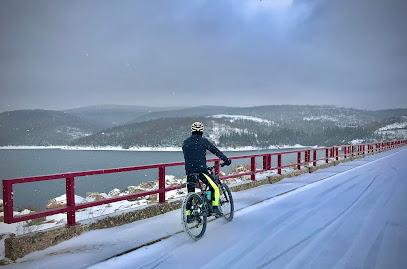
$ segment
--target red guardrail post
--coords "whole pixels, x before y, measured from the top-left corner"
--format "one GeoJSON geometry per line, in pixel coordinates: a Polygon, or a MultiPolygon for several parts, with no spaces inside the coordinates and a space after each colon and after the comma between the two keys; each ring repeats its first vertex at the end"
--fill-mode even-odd
{"type": "Polygon", "coordinates": [[[253,174],[251,174],[251,180],[255,181],[253,180],[255,180],[255,175],[254,173],[256,169],[255,157],[251,157],[251,172],[253,172],[253,174]]]}
{"type": "Polygon", "coordinates": [[[263,170],[268,170],[268,155],[263,155],[263,170]]]}
{"type": "Polygon", "coordinates": [[[300,166],[301,160],[301,152],[298,152],[297,155],[297,165],[298,163],[297,168],[299,170],[301,170],[301,164],[300,166]]]}
{"type": "Polygon", "coordinates": [[[313,165],[316,166],[317,164],[316,160],[317,158],[317,151],[315,150],[313,150],[313,161],[314,159],[313,165]]]}
{"type": "Polygon", "coordinates": [[[277,166],[278,168],[278,174],[281,174],[281,165],[282,167],[281,162],[281,154],[278,154],[277,166]]]}
{"type": "Polygon", "coordinates": [[[75,209],[73,209],[75,206],[75,190],[74,177],[70,177],[66,178],[66,191],[67,209],[68,207],[67,216],[67,225],[69,226],[73,226],[76,224],[75,215],[75,209]]]}
{"type": "Polygon", "coordinates": [[[347,146],[345,146],[344,149],[344,158],[347,158],[347,146]]]}
{"type": "Polygon", "coordinates": [[[272,165],[271,162],[272,155],[270,154],[268,154],[268,170],[271,170],[272,165]]]}
{"type": "Polygon", "coordinates": [[[338,160],[339,156],[338,158],[339,152],[339,147],[336,147],[336,160],[338,160]]]}
{"type": "Polygon", "coordinates": [[[3,200],[4,212],[4,223],[6,223],[10,224],[13,218],[13,193],[12,184],[10,184],[10,182],[4,180],[3,183],[3,196],[4,202],[3,200]]]}
{"type": "Polygon", "coordinates": [[[328,153],[328,149],[326,149],[326,163],[328,163],[328,158],[329,160],[328,156],[329,158],[328,153]]]}
{"type": "Polygon", "coordinates": [[[308,160],[308,164],[309,166],[309,162],[311,161],[311,151],[309,150],[307,150],[308,160]]]}
{"type": "Polygon", "coordinates": [[[217,166],[218,166],[217,168],[216,166],[214,173],[215,171],[215,175],[219,175],[220,173],[220,165],[219,167],[220,164],[220,160],[218,159],[219,160],[215,160],[214,165],[217,166]]]}
{"type": "MultiPolygon", "coordinates": [[[[159,167],[159,189],[161,190],[165,189],[165,166],[161,166],[163,167],[159,167]]],[[[159,203],[165,203],[165,192],[161,192],[160,194],[159,192],[159,203]]]]}

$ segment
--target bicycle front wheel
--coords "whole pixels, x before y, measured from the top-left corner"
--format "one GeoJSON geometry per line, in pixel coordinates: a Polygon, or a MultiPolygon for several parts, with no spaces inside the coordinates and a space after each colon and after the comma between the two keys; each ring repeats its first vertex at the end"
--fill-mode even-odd
{"type": "Polygon", "coordinates": [[[207,216],[204,209],[204,202],[202,198],[198,194],[194,193],[189,193],[184,199],[181,210],[181,217],[184,230],[193,240],[199,240],[204,234],[206,230],[207,220],[207,216]],[[187,213],[187,208],[189,208],[189,219],[187,213]]]}
{"type": "Polygon", "coordinates": [[[221,183],[221,185],[219,189],[221,190],[219,202],[221,210],[226,221],[230,222],[233,219],[234,215],[234,207],[233,198],[231,192],[229,188],[225,183],[221,183]]]}

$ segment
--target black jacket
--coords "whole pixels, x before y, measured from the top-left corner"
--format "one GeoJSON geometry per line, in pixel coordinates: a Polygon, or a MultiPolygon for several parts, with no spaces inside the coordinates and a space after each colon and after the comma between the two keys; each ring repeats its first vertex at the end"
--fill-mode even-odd
{"type": "Polygon", "coordinates": [[[215,146],[207,139],[198,134],[193,134],[185,140],[182,147],[184,155],[185,162],[185,166],[186,174],[195,173],[204,173],[209,174],[207,169],[206,160],[206,151],[208,150],[214,154],[225,162],[229,159],[215,146]]]}

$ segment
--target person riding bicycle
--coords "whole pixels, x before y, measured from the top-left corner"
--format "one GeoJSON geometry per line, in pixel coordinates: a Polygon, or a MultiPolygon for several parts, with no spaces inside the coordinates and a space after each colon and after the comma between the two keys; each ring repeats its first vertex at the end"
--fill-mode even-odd
{"type": "MultiPolygon", "coordinates": [[[[203,137],[203,132],[204,128],[202,123],[196,122],[191,125],[191,136],[184,141],[182,146],[185,162],[185,167],[188,183],[193,182],[197,183],[198,179],[205,183],[209,188],[211,192],[212,207],[211,211],[218,217],[222,216],[222,212],[218,209],[219,197],[219,189],[211,177],[207,169],[206,160],[206,151],[209,151],[221,159],[227,165],[231,165],[231,160],[226,157],[222,152],[207,139],[203,137]]],[[[195,192],[195,187],[191,184],[187,184],[188,193],[195,192]]],[[[191,205],[187,205],[187,212],[186,212],[188,220],[190,221],[189,212],[191,205]]]]}

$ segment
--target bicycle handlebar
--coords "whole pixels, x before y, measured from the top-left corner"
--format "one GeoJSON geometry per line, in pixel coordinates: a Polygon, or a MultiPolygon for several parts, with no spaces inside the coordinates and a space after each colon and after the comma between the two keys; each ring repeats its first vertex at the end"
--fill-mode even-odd
{"type": "Polygon", "coordinates": [[[220,166],[221,167],[223,167],[227,165],[224,163],[220,163],[222,164],[211,166],[213,167],[207,167],[208,170],[211,171],[220,166]]]}

